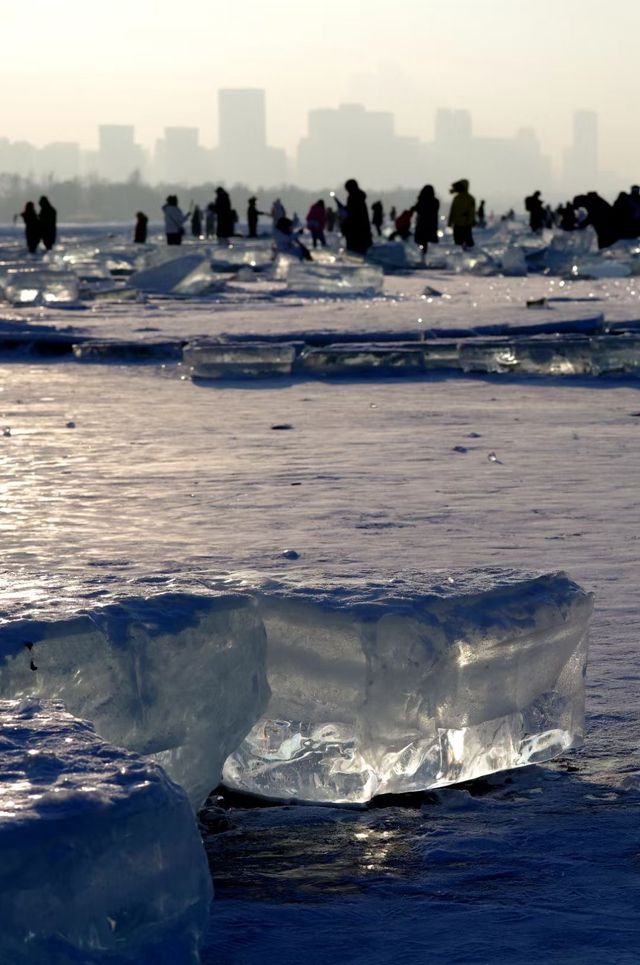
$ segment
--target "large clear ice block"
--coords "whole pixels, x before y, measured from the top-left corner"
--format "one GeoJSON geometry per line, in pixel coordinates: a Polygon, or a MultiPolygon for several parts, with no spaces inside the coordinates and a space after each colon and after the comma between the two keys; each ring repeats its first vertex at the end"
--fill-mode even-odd
{"type": "Polygon", "coordinates": [[[264,715],[224,766],[224,781],[234,788],[274,798],[319,802],[364,803],[376,794],[433,788],[553,757],[582,741],[587,628],[592,606],[591,597],[561,573],[536,578],[515,574],[486,573],[480,578],[456,576],[428,592],[424,584],[392,581],[373,590],[350,585],[339,590],[328,586],[313,591],[257,593],[268,642],[268,674],[272,695],[264,715]]]}

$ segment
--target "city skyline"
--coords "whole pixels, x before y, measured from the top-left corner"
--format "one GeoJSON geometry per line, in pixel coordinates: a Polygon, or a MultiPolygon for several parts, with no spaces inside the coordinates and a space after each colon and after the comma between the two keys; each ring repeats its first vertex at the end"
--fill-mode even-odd
{"type": "Polygon", "coordinates": [[[464,170],[483,194],[497,193],[501,198],[516,197],[536,184],[552,196],[579,190],[615,188],[621,176],[600,171],[598,155],[598,118],[594,111],[575,111],[567,125],[571,138],[555,171],[533,128],[521,127],[510,136],[484,136],[475,131],[471,112],[464,108],[436,108],[431,141],[397,134],[395,115],[389,111],[373,111],[354,103],[308,111],[306,131],[300,138],[294,157],[269,143],[267,135],[267,102],[264,89],[220,89],[217,94],[219,129],[214,149],[201,144],[199,127],[167,126],[150,151],[138,142],[134,124],[98,124],[98,150],[82,149],[77,142],[57,142],[39,150],[24,142],[12,143],[0,136],[0,173],[16,173],[63,179],[89,175],[120,183],[136,176],[149,183],[202,184],[213,180],[257,188],[291,184],[310,189],[336,184],[353,172],[372,188],[384,190],[432,181],[441,187],[464,170]]]}
{"type": "Polygon", "coordinates": [[[307,111],[351,103],[394,114],[397,135],[432,140],[433,120],[438,106],[463,106],[473,114],[475,132],[482,137],[510,137],[526,120],[557,167],[571,140],[571,113],[585,107],[599,115],[601,166],[627,180],[636,176],[640,136],[629,121],[628,102],[635,85],[636,39],[640,31],[640,6],[633,0],[612,0],[605,6],[594,0],[541,0],[533,6],[521,0],[459,0],[453,14],[446,0],[396,0],[391,10],[386,0],[372,0],[365,6],[355,0],[304,7],[293,0],[247,0],[241,5],[187,0],[177,8],[166,0],[111,0],[111,4],[86,4],[80,0],[34,1],[28,5],[11,5],[3,14],[4,49],[0,77],[7,92],[0,120],[4,136],[37,144],[76,141],[87,147],[94,146],[96,121],[134,125],[141,144],[150,145],[165,127],[198,127],[204,148],[214,147],[218,106],[209,102],[212,88],[253,88],[265,90],[269,103],[267,140],[292,156],[303,133],[307,111]]]}

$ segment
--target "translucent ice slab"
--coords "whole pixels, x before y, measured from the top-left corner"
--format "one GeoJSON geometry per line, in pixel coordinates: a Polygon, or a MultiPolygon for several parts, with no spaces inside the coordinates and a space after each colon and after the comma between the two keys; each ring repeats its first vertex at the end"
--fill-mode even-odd
{"type": "Polygon", "coordinates": [[[211,246],[209,250],[211,265],[214,270],[222,272],[229,271],[236,271],[243,267],[248,267],[256,271],[264,270],[271,267],[273,260],[273,255],[270,242],[270,244],[247,246],[240,244],[234,244],[226,246],[217,245],[211,246]]]}
{"type": "Polygon", "coordinates": [[[340,263],[330,266],[305,262],[299,263],[289,262],[287,272],[287,290],[311,296],[317,295],[374,297],[383,293],[384,275],[380,267],[369,265],[349,265],[340,263]]]}
{"type": "Polygon", "coordinates": [[[234,750],[264,709],[268,695],[265,674],[265,631],[251,599],[236,594],[207,597],[177,594],[129,600],[56,622],[14,624],[0,630],[0,698],[36,696],[62,699],[72,714],[91,721],[100,735],[114,744],[150,757],[162,765],[170,776],[185,788],[195,808],[200,806],[218,782],[225,757],[234,750]]]}
{"type": "Polygon", "coordinates": [[[161,263],[130,275],[129,283],[137,290],[154,294],[191,296],[203,294],[210,288],[214,279],[208,259],[199,254],[185,254],[169,258],[161,263]]]}
{"type": "Polygon", "coordinates": [[[14,965],[98,965],[107,961],[122,965],[149,962],[165,965],[198,962],[198,943],[206,927],[211,891],[210,874],[187,796],[156,766],[109,744],[97,736],[90,725],[71,716],[57,700],[0,701],[0,707],[0,961],[14,965]]]}
{"type": "Polygon", "coordinates": [[[321,802],[366,802],[375,794],[412,791],[456,783],[496,771],[550,759],[581,741],[583,730],[586,634],[592,599],[562,573],[535,578],[517,574],[489,573],[478,579],[450,577],[442,587],[397,580],[378,587],[324,587],[315,591],[257,593],[268,641],[268,673],[272,696],[264,715],[224,766],[224,781],[234,788],[274,798],[321,802]]]}
{"type": "Polygon", "coordinates": [[[635,374],[640,372],[640,336],[631,334],[622,335],[542,337],[497,340],[467,339],[459,345],[460,368],[468,372],[519,372],[523,374],[556,375],[580,375],[635,374]]]}
{"type": "Polygon", "coordinates": [[[291,374],[297,353],[296,346],[290,343],[252,343],[248,342],[228,343],[218,343],[208,342],[189,345],[183,351],[183,362],[192,368],[194,378],[216,378],[265,377],[291,374]]]}
{"type": "Polygon", "coordinates": [[[366,255],[366,261],[372,264],[377,265],[387,271],[399,270],[418,267],[422,265],[420,250],[415,244],[398,241],[394,241],[372,245],[366,255]]]}
{"type": "Polygon", "coordinates": [[[61,271],[51,271],[33,268],[34,269],[9,269],[6,273],[3,284],[5,298],[14,305],[55,305],[75,303],[78,299],[79,290],[77,276],[71,272],[61,271]]]}
{"type": "Polygon", "coordinates": [[[391,344],[377,345],[364,343],[359,345],[334,345],[306,350],[301,356],[300,367],[304,372],[328,375],[342,375],[365,374],[382,370],[391,370],[398,373],[415,373],[423,368],[423,350],[417,346],[395,346],[391,344]]]}

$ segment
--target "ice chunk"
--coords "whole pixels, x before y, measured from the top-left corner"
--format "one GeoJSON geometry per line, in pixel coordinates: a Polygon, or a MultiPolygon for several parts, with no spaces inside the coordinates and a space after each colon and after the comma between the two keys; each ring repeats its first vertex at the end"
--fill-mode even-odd
{"type": "Polygon", "coordinates": [[[460,369],[459,350],[458,341],[443,339],[432,339],[424,342],[421,346],[423,358],[423,365],[426,370],[455,369],[460,369]]]}
{"type": "Polygon", "coordinates": [[[527,265],[524,252],[519,246],[512,245],[506,248],[500,257],[501,273],[507,276],[527,276],[527,265]]]}
{"type": "Polygon", "coordinates": [[[137,290],[153,294],[176,295],[201,295],[209,289],[214,279],[208,259],[197,253],[180,255],[164,261],[160,264],[139,271],[130,276],[129,283],[137,290]]]}
{"type": "Polygon", "coordinates": [[[34,269],[10,269],[6,272],[3,285],[5,298],[14,305],[56,305],[74,303],[78,301],[78,279],[75,274],[65,271],[51,271],[33,268],[34,269]]]}
{"type": "Polygon", "coordinates": [[[321,348],[308,349],[301,355],[301,367],[303,371],[316,374],[331,375],[342,375],[365,374],[382,370],[391,370],[395,373],[414,373],[423,367],[423,350],[417,346],[396,345],[392,343],[380,345],[363,343],[351,345],[331,345],[321,348]]]}
{"type": "Polygon", "coordinates": [[[548,337],[523,338],[510,340],[492,340],[468,339],[460,344],[460,365],[465,372],[494,372],[517,371],[523,374],[566,375],[587,374],[591,372],[591,347],[589,338],[578,336],[565,336],[560,338],[548,337]]]}
{"type": "Polygon", "coordinates": [[[371,246],[365,257],[368,262],[373,265],[378,265],[388,271],[392,271],[400,269],[409,268],[410,264],[417,265],[420,261],[419,255],[410,262],[407,256],[407,246],[401,241],[387,241],[387,242],[371,246]]]}
{"type": "Polygon", "coordinates": [[[591,370],[594,375],[600,375],[621,373],[630,374],[640,374],[640,336],[630,334],[593,337],[590,341],[592,353],[591,360],[591,370]]]}
{"type": "Polygon", "coordinates": [[[204,342],[187,345],[183,351],[183,362],[193,368],[193,376],[197,378],[214,378],[262,377],[290,375],[298,352],[294,343],[254,343],[248,342],[226,343],[204,342]]]}
{"type": "Polygon", "coordinates": [[[268,672],[272,696],[265,714],[224,766],[224,781],[232,787],[274,798],[324,802],[366,802],[375,794],[437,787],[536,761],[547,760],[580,742],[583,730],[586,635],[592,599],[562,573],[538,578],[487,573],[481,581],[453,579],[451,584],[426,592],[424,586],[393,583],[365,593],[347,586],[339,594],[325,587],[317,592],[257,595],[268,638],[268,672]]]}
{"type": "Polygon", "coordinates": [[[466,372],[518,372],[524,374],[553,375],[603,375],[620,373],[635,374],[640,372],[640,336],[628,334],[621,335],[541,337],[505,339],[467,339],[459,344],[460,367],[466,372]]]}
{"type": "Polygon", "coordinates": [[[268,694],[265,675],[265,631],[251,599],[240,595],[196,596],[185,594],[163,594],[151,599],[131,599],[58,622],[13,624],[0,630],[0,697],[42,696],[62,699],[72,714],[91,721],[100,735],[114,744],[151,757],[165,768],[168,774],[185,788],[195,808],[201,805],[218,782],[225,757],[237,746],[264,709],[268,694]],[[33,644],[32,650],[25,648],[25,640],[33,644]],[[37,672],[29,667],[33,658],[37,672]]]}
{"type": "Polygon", "coordinates": [[[470,273],[476,275],[497,275],[500,271],[499,262],[495,259],[487,252],[477,248],[466,251],[457,248],[450,251],[446,260],[446,267],[451,270],[457,273],[470,273]]]}
{"type": "Polygon", "coordinates": [[[245,267],[254,271],[261,271],[271,267],[273,262],[273,255],[271,245],[266,246],[252,245],[246,247],[238,243],[226,246],[215,246],[210,249],[210,255],[211,265],[214,270],[220,272],[235,272],[245,267]]]}
{"type": "Polygon", "coordinates": [[[152,362],[160,360],[178,360],[182,358],[182,346],[180,342],[148,339],[135,341],[120,341],[114,340],[91,340],[73,344],[73,353],[76,358],[84,361],[101,362],[121,361],[136,362],[152,362]]]}
{"type": "Polygon", "coordinates": [[[337,264],[333,266],[309,263],[289,262],[287,270],[287,290],[311,296],[317,295],[374,297],[383,293],[384,275],[380,267],[368,265],[337,264]]]}
{"type": "Polygon", "coordinates": [[[575,260],[571,267],[571,276],[578,278],[596,279],[617,278],[624,278],[629,277],[634,273],[632,264],[621,261],[594,256],[590,258],[580,258],[575,260]]]}
{"type": "Polygon", "coordinates": [[[73,718],[59,701],[2,701],[0,708],[0,961],[14,965],[56,965],[152,962],[167,965],[198,962],[198,944],[206,926],[211,892],[210,876],[200,837],[186,795],[156,766],[101,740],[88,723],[73,718]]]}

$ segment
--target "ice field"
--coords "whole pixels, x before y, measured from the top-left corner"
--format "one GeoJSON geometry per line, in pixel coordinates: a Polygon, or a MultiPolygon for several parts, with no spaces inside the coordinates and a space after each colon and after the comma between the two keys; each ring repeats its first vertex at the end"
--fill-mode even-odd
{"type": "MultiPolygon", "coordinates": [[[[0,269],[21,285],[0,302],[0,428],[2,565],[0,569],[0,693],[6,713],[31,713],[35,729],[46,700],[63,700],[73,716],[91,720],[111,751],[158,776],[157,761],[200,802],[224,768],[230,790],[212,796],[199,817],[215,891],[201,956],[204,963],[407,963],[434,957],[444,962],[637,962],[640,834],[640,676],[637,670],[638,501],[640,410],[636,333],[640,330],[640,260],[631,243],[603,253],[562,249],[563,239],[532,240],[516,225],[482,237],[474,264],[442,246],[423,270],[408,249],[405,265],[383,274],[378,265],[399,252],[377,252],[378,264],[345,263],[332,249],[314,276],[269,263],[269,247],[184,245],[180,255],[193,261],[170,269],[191,291],[158,291],[167,251],[149,246],[142,265],[132,247],[99,231],[67,232],[52,264],[27,260],[10,234],[0,239],[0,269]],[[418,745],[429,761],[428,722],[436,718],[452,749],[454,788],[390,778],[425,769],[388,755],[418,745]],[[356,758],[377,791],[395,793],[357,809],[311,791],[353,772],[356,758]],[[593,593],[583,745],[579,749],[584,638],[593,593]],[[459,735],[481,721],[479,770],[454,769],[473,758],[459,735]],[[51,292],[45,269],[68,286],[62,300],[19,300],[14,291],[51,292]],[[556,735],[558,745],[530,743],[533,766],[512,770],[530,733],[556,735]],[[255,790],[275,799],[333,800],[328,807],[274,804],[237,795],[255,790]],[[446,641],[419,666],[409,644],[426,638],[446,641]],[[327,705],[348,729],[336,735],[310,708],[327,705]],[[255,750],[277,747],[279,765],[255,750]],[[41,703],[8,705],[29,692],[41,703]],[[485,748],[503,748],[490,766],[485,748]]],[[[33,962],[157,961],[156,903],[110,950],[99,940],[32,956],[33,962]]],[[[175,854],[175,935],[197,932],[204,885],[186,880],[175,854]]],[[[10,839],[3,801],[0,782],[0,849],[10,839]]],[[[2,729],[0,755],[19,754],[2,729]]],[[[45,904],[40,882],[27,909],[45,904]]],[[[68,813],[81,798],[76,777],[68,813]]],[[[104,874],[107,904],[115,871],[104,874]]],[[[96,839],[96,875],[105,860],[96,839]]]]}

